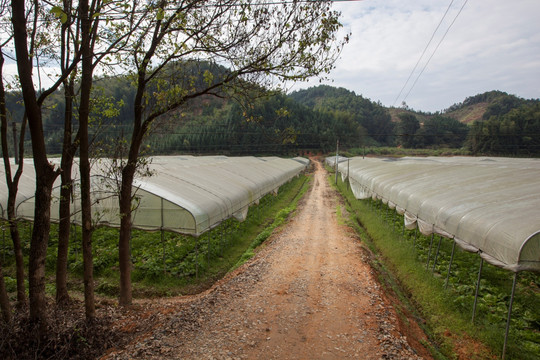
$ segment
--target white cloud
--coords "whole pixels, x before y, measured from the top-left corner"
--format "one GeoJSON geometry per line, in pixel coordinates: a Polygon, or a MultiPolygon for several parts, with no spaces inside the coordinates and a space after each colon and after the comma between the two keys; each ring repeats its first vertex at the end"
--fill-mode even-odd
{"type": "MultiPolygon", "coordinates": [[[[510,2],[503,0],[484,1],[468,1],[406,100],[409,106],[419,110],[430,111],[441,110],[472,95],[491,90],[501,90],[527,98],[540,98],[540,22],[536,19],[540,11],[540,3],[536,0],[519,0],[510,2]]],[[[391,107],[451,1],[447,0],[400,1],[366,0],[357,2],[336,3],[335,8],[341,10],[344,32],[352,31],[351,41],[345,48],[335,70],[329,75],[334,81],[331,85],[345,87],[375,101],[379,100],[384,104],[391,107]]],[[[396,104],[399,105],[445,32],[458,13],[465,0],[455,0],[414,74],[396,104]]],[[[317,85],[318,80],[306,84],[298,84],[294,89],[317,85]]]]}
{"type": "MultiPolygon", "coordinates": [[[[540,13],[540,0],[487,0],[482,1],[468,1],[406,100],[410,107],[425,111],[441,110],[478,93],[493,90],[499,90],[527,98],[540,98],[540,22],[537,18],[540,13]]],[[[450,24],[466,0],[454,0],[446,18],[441,25],[426,53],[401,96],[395,100],[442,17],[452,0],[365,0],[363,1],[337,2],[333,6],[342,12],[343,34],[352,32],[351,42],[345,46],[336,68],[329,76],[333,81],[331,85],[344,87],[375,101],[381,101],[385,106],[399,105],[450,24]]],[[[294,85],[293,90],[320,84],[316,78],[309,82],[294,85]]],[[[12,63],[5,65],[4,74],[16,74],[16,66],[12,63]]],[[[43,87],[50,86],[53,81],[42,75],[43,87]]],[[[55,68],[45,69],[54,76],[55,68]]]]}

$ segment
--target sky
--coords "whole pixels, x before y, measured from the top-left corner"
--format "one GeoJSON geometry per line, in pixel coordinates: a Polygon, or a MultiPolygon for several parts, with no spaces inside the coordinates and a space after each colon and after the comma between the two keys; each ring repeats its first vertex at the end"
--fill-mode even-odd
{"type": "MultiPolygon", "coordinates": [[[[351,32],[350,40],[343,50],[334,70],[327,76],[331,80],[322,82],[337,87],[343,87],[376,102],[380,102],[385,106],[401,106],[404,101],[409,108],[429,112],[443,111],[454,104],[462,102],[468,97],[488,91],[499,90],[527,99],[540,97],[540,0],[335,0],[333,8],[341,12],[342,37],[351,32]]],[[[318,78],[287,87],[292,91],[319,85],[318,78]]],[[[16,64],[7,62],[4,73],[16,73],[16,64]]]]}
{"type": "MultiPolygon", "coordinates": [[[[355,1],[335,1],[333,8],[342,12],[343,34],[350,32],[352,37],[336,63],[336,67],[328,76],[330,80],[322,83],[348,89],[373,101],[379,101],[385,106],[402,106],[403,101],[412,109],[429,112],[441,111],[474,95],[493,90],[499,90],[524,98],[540,98],[540,0],[367,0],[355,1]]],[[[319,79],[293,85],[292,91],[319,85],[319,79]]]]}

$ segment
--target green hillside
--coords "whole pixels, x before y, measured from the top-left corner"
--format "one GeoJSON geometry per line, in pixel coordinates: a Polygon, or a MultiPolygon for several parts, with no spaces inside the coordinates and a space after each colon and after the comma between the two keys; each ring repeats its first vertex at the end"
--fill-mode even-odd
{"type": "Polygon", "coordinates": [[[363,135],[363,140],[361,145],[392,145],[394,125],[391,120],[388,110],[381,105],[343,88],[337,88],[325,85],[317,86],[305,90],[301,90],[288,95],[295,101],[313,110],[329,114],[336,118],[340,118],[344,121],[349,121],[354,123],[361,127],[363,135]]]}
{"type": "MultiPolygon", "coordinates": [[[[294,155],[309,152],[328,152],[334,149],[338,140],[342,149],[373,147],[395,147],[415,149],[458,149],[470,154],[536,156],[540,154],[540,101],[523,99],[500,91],[492,91],[472,96],[440,113],[428,113],[405,108],[386,107],[344,88],[322,85],[286,94],[269,92],[267,96],[240,101],[210,96],[203,96],[160,118],[145,141],[146,154],[164,154],[187,153],[201,154],[216,153],[233,155],[258,154],[294,155]]],[[[91,135],[94,139],[94,152],[97,156],[123,152],[119,147],[131,138],[134,90],[129,77],[98,78],[94,85],[91,135]]],[[[59,91],[45,103],[44,120],[47,150],[51,154],[60,154],[63,132],[64,102],[63,93],[59,91]]],[[[6,103],[12,121],[19,122],[23,114],[20,93],[9,92],[6,103]]],[[[31,154],[30,139],[27,133],[26,154],[31,154]]],[[[188,70],[192,64],[186,64],[188,70]]]]}

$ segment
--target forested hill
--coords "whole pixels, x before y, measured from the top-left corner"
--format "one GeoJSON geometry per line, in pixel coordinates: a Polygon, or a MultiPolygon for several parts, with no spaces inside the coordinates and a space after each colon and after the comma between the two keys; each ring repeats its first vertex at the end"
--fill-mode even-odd
{"type": "Polygon", "coordinates": [[[407,108],[386,108],[346,89],[323,85],[289,94],[291,98],[315,110],[351,116],[366,129],[367,136],[364,145],[375,139],[379,145],[394,145],[410,148],[438,148],[442,147],[461,148],[473,154],[514,155],[540,155],[540,99],[525,99],[499,91],[491,91],[466,98],[462,103],[454,104],[441,113],[428,113],[407,108]]]}
{"type": "Polygon", "coordinates": [[[486,120],[493,116],[505,115],[512,110],[524,106],[534,105],[540,101],[532,99],[528,100],[500,91],[491,91],[466,98],[462,103],[454,104],[444,111],[446,115],[454,118],[463,123],[469,124],[477,121],[486,120]]]}
{"type": "MultiPolygon", "coordinates": [[[[162,118],[145,141],[147,154],[193,153],[198,154],[218,153],[231,155],[258,154],[291,155],[307,151],[328,152],[334,149],[338,140],[342,149],[361,148],[367,146],[399,146],[407,148],[456,148],[475,154],[512,155],[540,155],[540,101],[523,99],[500,91],[493,91],[468,97],[461,103],[452,105],[442,113],[427,113],[406,108],[386,108],[381,103],[372,101],[343,88],[323,85],[287,94],[276,94],[241,105],[236,102],[210,96],[203,97],[162,118]]],[[[92,131],[96,151],[103,155],[122,152],[120,139],[129,139],[131,133],[133,89],[127,77],[97,79],[93,98],[92,131]]],[[[62,94],[59,90],[45,105],[44,120],[48,153],[58,155],[62,142],[64,107],[62,94]]],[[[19,123],[23,112],[19,94],[12,92],[7,95],[7,106],[13,120],[19,123]]],[[[27,134],[27,153],[30,154],[30,142],[27,134]]]]}
{"type": "Polygon", "coordinates": [[[288,95],[296,101],[312,109],[320,111],[345,112],[368,114],[373,109],[381,109],[389,114],[393,123],[401,121],[399,115],[408,114],[415,116],[421,124],[427,119],[437,116],[442,116],[452,118],[464,124],[471,124],[476,121],[486,120],[493,116],[503,115],[524,105],[536,105],[540,100],[536,99],[525,99],[497,90],[483,93],[468,97],[462,102],[450,106],[442,112],[432,113],[411,109],[407,107],[384,107],[380,102],[376,103],[344,88],[338,88],[324,85],[294,92],[288,95]]]}
{"type": "Polygon", "coordinates": [[[312,110],[331,114],[333,117],[340,118],[354,123],[361,127],[363,135],[365,135],[363,145],[375,144],[382,145],[391,145],[393,140],[393,126],[391,117],[388,111],[379,103],[375,103],[363,97],[343,88],[338,88],[325,85],[316,87],[291,93],[289,96],[297,102],[308,107],[312,110]]]}

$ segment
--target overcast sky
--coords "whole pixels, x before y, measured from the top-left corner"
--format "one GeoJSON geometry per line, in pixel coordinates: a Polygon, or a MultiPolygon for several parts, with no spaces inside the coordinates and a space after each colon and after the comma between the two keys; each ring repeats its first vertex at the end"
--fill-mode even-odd
{"type": "MultiPolygon", "coordinates": [[[[341,11],[344,31],[353,33],[329,78],[334,81],[327,83],[333,86],[343,87],[374,101],[379,101],[386,106],[400,106],[403,100],[413,109],[433,112],[446,109],[453,104],[461,102],[467,97],[492,90],[499,90],[525,98],[540,98],[540,0],[417,0],[364,0],[335,2],[334,9],[341,11]],[[448,12],[403,92],[398,96],[448,8],[448,12]],[[431,60],[412,88],[413,84],[431,56],[431,60]],[[442,43],[433,52],[447,31],[442,43]]],[[[318,79],[311,82],[296,84],[292,90],[319,85],[318,79]]]]}
{"type": "MultiPolygon", "coordinates": [[[[329,77],[332,81],[326,83],[333,86],[346,88],[373,101],[379,101],[386,106],[401,106],[403,100],[413,109],[432,112],[441,111],[471,96],[491,90],[499,90],[525,98],[540,98],[540,0],[349,0],[336,0],[333,8],[342,12],[343,34],[353,33],[329,77]],[[430,45],[426,47],[433,35],[430,45]],[[419,59],[425,49],[425,54],[419,59]]],[[[290,91],[318,85],[319,81],[314,78],[311,82],[295,84],[290,91]]],[[[8,62],[5,73],[16,73],[16,65],[8,62]]]]}

